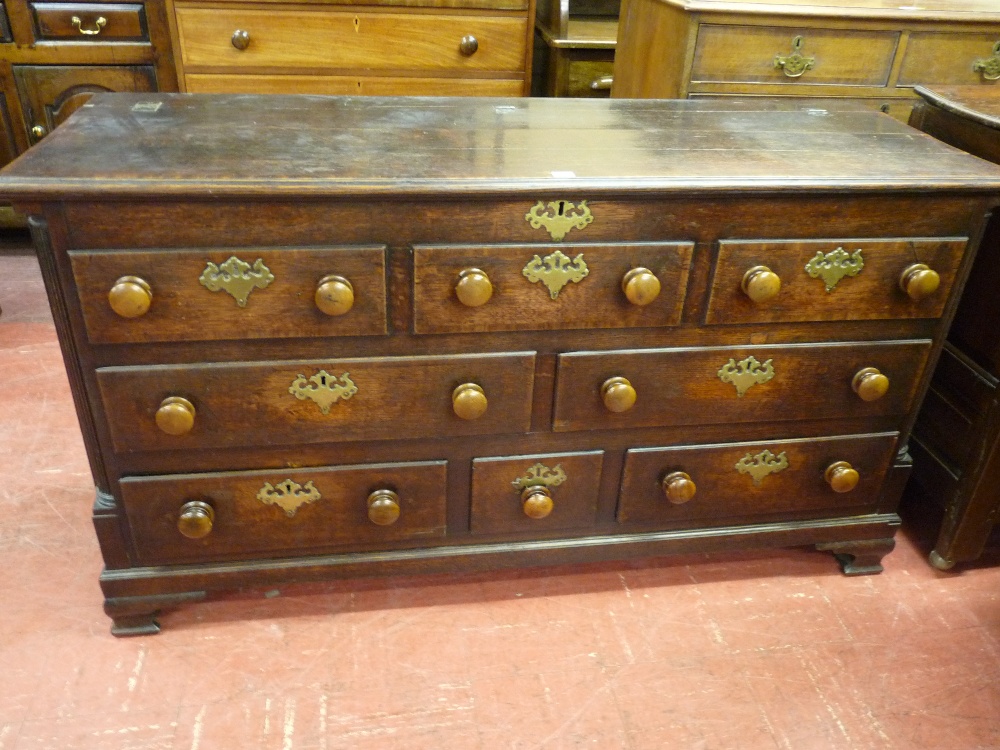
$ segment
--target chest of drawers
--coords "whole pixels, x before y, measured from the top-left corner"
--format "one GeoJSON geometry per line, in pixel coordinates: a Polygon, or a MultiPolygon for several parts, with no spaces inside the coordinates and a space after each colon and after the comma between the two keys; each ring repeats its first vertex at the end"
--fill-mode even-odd
{"type": "Polygon", "coordinates": [[[916,4],[884,0],[790,0],[776,4],[754,0],[624,0],[620,22],[613,96],[626,97],[784,96],[795,97],[848,97],[905,121],[917,100],[913,87],[922,84],[994,84],[1000,77],[1000,7],[992,0],[928,0],[916,4]]]}
{"type": "Polygon", "coordinates": [[[29,213],[97,486],[94,522],[107,566],[100,578],[117,635],[156,631],[155,611],[226,588],[374,574],[455,571],[757,546],[814,545],[836,552],[848,573],[874,573],[893,544],[898,496],[908,473],[907,436],[988,213],[1000,192],[1000,171],[875,112],[685,101],[430,99],[138,95],[100,97],[0,176],[0,193],[29,213]]]}
{"type": "Polygon", "coordinates": [[[290,94],[518,96],[530,92],[534,0],[370,0],[356,4],[329,0],[294,2],[280,0],[252,3],[241,0],[166,0],[171,8],[181,90],[193,93],[255,93],[290,94]]]}

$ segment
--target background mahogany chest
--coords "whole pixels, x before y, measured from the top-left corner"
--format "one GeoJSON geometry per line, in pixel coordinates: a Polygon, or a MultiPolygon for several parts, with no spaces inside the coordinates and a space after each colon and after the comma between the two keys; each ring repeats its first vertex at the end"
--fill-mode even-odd
{"type": "Polygon", "coordinates": [[[760,102],[326,98],[148,94],[98,96],[0,176],[0,195],[29,214],[96,483],[94,522],[107,565],[100,579],[116,635],[154,632],[156,611],[224,588],[357,575],[470,570],[698,550],[809,544],[836,552],[848,573],[877,572],[898,524],[896,506],[909,464],[905,443],[987,216],[1000,190],[1000,171],[876,112],[760,102]]]}

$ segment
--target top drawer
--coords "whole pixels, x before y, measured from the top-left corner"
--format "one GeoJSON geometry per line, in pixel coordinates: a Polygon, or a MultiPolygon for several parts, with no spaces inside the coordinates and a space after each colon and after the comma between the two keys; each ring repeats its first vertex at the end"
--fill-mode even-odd
{"type": "Polygon", "coordinates": [[[701,24],[699,28],[691,76],[692,82],[795,84],[831,84],[863,86],[883,86],[887,83],[900,33],[892,31],[865,31],[838,29],[701,24]]]}
{"type": "Polygon", "coordinates": [[[706,317],[706,324],[761,322],[781,322],[931,318],[940,317],[964,253],[967,238],[860,240],[842,239],[820,240],[721,240],[706,317]]]}
{"type": "Polygon", "coordinates": [[[71,41],[97,43],[111,40],[150,41],[144,4],[53,3],[37,2],[30,4],[35,24],[34,34],[37,40],[71,41]]]}
{"type": "Polygon", "coordinates": [[[442,14],[257,10],[178,8],[176,14],[183,63],[188,67],[201,66],[249,68],[334,68],[375,70],[494,71],[523,71],[528,24],[524,18],[442,14]]]}
{"type": "Polygon", "coordinates": [[[99,344],[114,343],[364,335],[386,334],[385,266],[384,247],[351,247],[315,248],[252,248],[134,251],[71,251],[69,255],[89,340],[99,344]]]}
{"type": "Polygon", "coordinates": [[[429,333],[677,326],[680,322],[694,243],[687,242],[657,243],[512,245],[506,246],[415,246],[414,332],[429,333]]]}
{"type": "Polygon", "coordinates": [[[1000,53],[995,48],[1000,42],[1000,26],[986,33],[970,33],[916,32],[910,34],[898,81],[900,86],[911,86],[921,84],[975,84],[996,80],[995,68],[1000,62],[1000,53]]]}

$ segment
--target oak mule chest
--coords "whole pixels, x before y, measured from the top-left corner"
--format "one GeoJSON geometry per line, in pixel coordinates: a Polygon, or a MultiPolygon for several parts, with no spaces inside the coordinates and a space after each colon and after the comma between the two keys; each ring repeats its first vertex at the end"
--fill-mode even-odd
{"type": "Polygon", "coordinates": [[[700,550],[811,544],[835,552],[848,574],[879,572],[899,522],[895,508],[909,468],[906,440],[986,219],[1000,192],[1000,170],[856,104],[837,109],[763,102],[273,97],[164,95],[100,95],[0,176],[0,195],[29,214],[97,488],[94,522],[106,565],[100,579],[116,635],[156,632],[157,611],[224,589],[359,575],[476,570],[700,550]]]}

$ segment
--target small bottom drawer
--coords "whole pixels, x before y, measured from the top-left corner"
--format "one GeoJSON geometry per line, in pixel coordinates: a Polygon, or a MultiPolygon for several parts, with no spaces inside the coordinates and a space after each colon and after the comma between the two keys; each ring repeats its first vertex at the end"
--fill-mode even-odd
{"type": "Polygon", "coordinates": [[[472,475],[471,531],[478,534],[520,532],[544,533],[548,530],[591,527],[595,522],[603,459],[603,451],[474,459],[472,475]]]}
{"type": "Polygon", "coordinates": [[[845,509],[875,512],[883,480],[894,455],[898,432],[778,441],[627,450],[618,510],[618,522],[668,528],[705,521],[740,523],[828,510],[843,513],[845,509]]]}
{"type": "Polygon", "coordinates": [[[446,527],[446,461],[428,462],[163,476],[126,478],[121,481],[121,493],[141,564],[150,565],[269,556],[273,557],[296,556],[338,547],[384,548],[396,542],[443,537],[446,527]]]}

